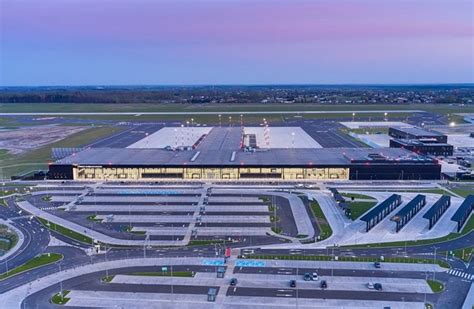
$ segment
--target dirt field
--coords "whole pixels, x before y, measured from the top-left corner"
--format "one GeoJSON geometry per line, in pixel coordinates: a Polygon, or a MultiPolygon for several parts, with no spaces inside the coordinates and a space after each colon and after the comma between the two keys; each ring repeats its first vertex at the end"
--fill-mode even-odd
{"type": "Polygon", "coordinates": [[[58,141],[70,135],[87,129],[87,127],[73,126],[35,126],[33,127],[19,127],[21,128],[5,131],[0,131],[0,149],[7,149],[9,154],[21,154],[27,151],[33,150],[54,142],[58,141]]]}

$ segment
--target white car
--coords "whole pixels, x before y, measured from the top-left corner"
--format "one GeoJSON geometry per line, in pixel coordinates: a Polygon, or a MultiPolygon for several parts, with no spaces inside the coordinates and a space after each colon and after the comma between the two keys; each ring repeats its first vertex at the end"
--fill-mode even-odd
{"type": "Polygon", "coordinates": [[[317,272],[313,272],[312,275],[312,280],[314,281],[318,281],[319,280],[319,276],[318,276],[317,272]]]}
{"type": "Polygon", "coordinates": [[[374,289],[374,283],[369,282],[368,284],[367,282],[367,288],[370,289],[374,289]]]}

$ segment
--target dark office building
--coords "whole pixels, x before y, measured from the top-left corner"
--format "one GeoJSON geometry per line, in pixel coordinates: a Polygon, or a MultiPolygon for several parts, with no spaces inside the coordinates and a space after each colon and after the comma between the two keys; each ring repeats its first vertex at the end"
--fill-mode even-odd
{"type": "Polygon", "coordinates": [[[425,142],[418,140],[410,140],[390,139],[390,148],[403,148],[414,152],[423,154],[427,155],[442,156],[453,156],[453,146],[448,144],[443,143],[439,143],[425,142]]]}
{"type": "Polygon", "coordinates": [[[436,132],[426,130],[421,128],[415,127],[390,127],[389,130],[389,136],[390,136],[396,139],[418,140],[421,141],[435,143],[447,144],[447,136],[443,134],[436,132]]]}

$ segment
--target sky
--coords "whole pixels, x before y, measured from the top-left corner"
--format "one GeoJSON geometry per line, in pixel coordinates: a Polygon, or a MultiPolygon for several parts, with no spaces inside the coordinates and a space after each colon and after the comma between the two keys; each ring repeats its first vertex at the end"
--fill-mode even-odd
{"type": "Polygon", "coordinates": [[[470,0],[40,0],[0,0],[0,86],[74,85],[140,85],[243,84],[353,84],[474,83],[474,2],[470,0]]]}

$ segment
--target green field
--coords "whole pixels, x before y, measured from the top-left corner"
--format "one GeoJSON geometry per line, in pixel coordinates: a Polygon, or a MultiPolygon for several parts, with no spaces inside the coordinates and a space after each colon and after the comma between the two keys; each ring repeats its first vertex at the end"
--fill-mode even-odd
{"type": "Polygon", "coordinates": [[[71,135],[61,140],[24,154],[2,160],[0,160],[0,174],[3,174],[3,178],[8,178],[14,175],[20,175],[33,170],[46,170],[48,162],[52,161],[51,154],[51,148],[74,147],[84,146],[92,142],[123,130],[117,127],[92,127],[88,129],[71,135]]]}
{"type": "Polygon", "coordinates": [[[320,240],[324,240],[332,235],[332,230],[320,206],[317,201],[310,201],[310,206],[317,223],[320,229],[320,240]]]}
{"type": "Polygon", "coordinates": [[[25,271],[42,266],[56,262],[62,259],[63,255],[55,253],[50,253],[48,254],[43,254],[32,259],[27,262],[26,263],[11,270],[7,273],[2,273],[4,274],[0,275],[0,280],[3,280],[10,277],[25,271]]]}
{"type": "Polygon", "coordinates": [[[470,106],[452,106],[448,104],[342,104],[312,104],[308,103],[282,104],[241,104],[237,103],[231,104],[157,104],[150,103],[142,104],[107,104],[95,103],[91,104],[87,103],[10,103],[6,104],[0,104],[0,108],[4,113],[25,112],[58,112],[62,111],[73,112],[174,112],[179,111],[192,113],[193,112],[230,112],[251,111],[255,112],[274,111],[292,111],[296,110],[319,111],[330,111],[385,110],[421,110],[446,114],[451,113],[465,113],[474,112],[474,107],[470,106]]]}

